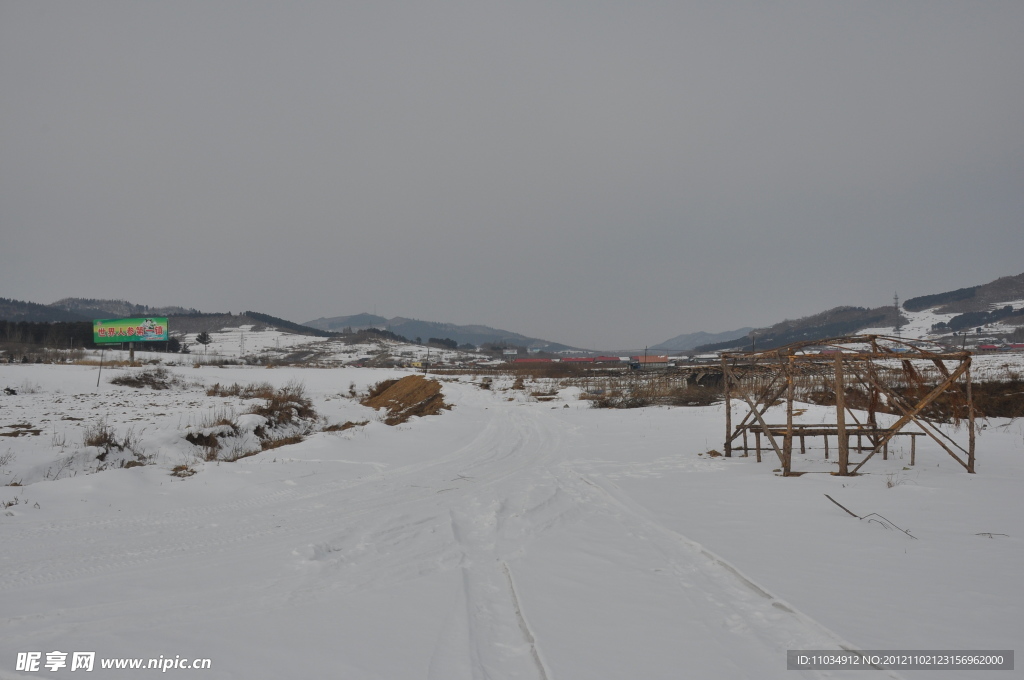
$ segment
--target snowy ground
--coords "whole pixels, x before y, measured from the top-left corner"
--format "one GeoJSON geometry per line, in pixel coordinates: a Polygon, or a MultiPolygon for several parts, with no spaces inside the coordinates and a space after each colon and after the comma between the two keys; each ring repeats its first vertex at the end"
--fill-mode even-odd
{"type": "MultiPolygon", "coordinates": [[[[0,396],[0,432],[40,432],[0,438],[1,484],[22,477],[26,486],[0,486],[0,678],[77,677],[70,670],[17,672],[18,652],[95,651],[98,658],[210,658],[210,670],[169,670],[168,675],[244,679],[306,677],[387,679],[422,678],[901,678],[892,672],[786,671],[786,649],[1014,649],[1024,634],[1023,543],[1024,424],[989,421],[978,440],[978,474],[970,475],[928,440],[919,441],[916,467],[899,445],[887,461],[871,459],[861,477],[776,477],[772,458],[709,458],[702,453],[722,446],[723,407],[593,410],[570,388],[551,401],[539,401],[503,382],[483,391],[467,377],[443,385],[451,411],[391,428],[347,396],[399,370],[171,367],[181,384],[164,392],[96,384],[96,367],[2,365],[0,382],[19,392],[0,396]],[[207,397],[203,385],[269,381],[278,386],[301,380],[326,422],[369,420],[367,426],[331,433],[230,463],[201,463],[182,433],[212,412],[247,408],[238,398],[207,397]],[[55,478],[53,465],[81,448],[81,430],[100,417],[122,434],[131,426],[153,465],[91,473],[77,461],[55,478]],[[847,515],[823,496],[827,493],[861,516],[876,512],[913,536],[847,515]],[[198,473],[182,480],[168,473],[187,461],[198,473]]],[[[812,473],[835,469],[813,448],[793,466],[812,473]]],[[[955,672],[940,677],[1019,677],[1019,673],[955,672]]],[[[827,421],[829,409],[808,406],[803,422],[827,421]]],[[[101,669],[93,677],[140,677],[148,672],[101,669]]],[[[936,677],[908,671],[901,677],[936,677]]]]}

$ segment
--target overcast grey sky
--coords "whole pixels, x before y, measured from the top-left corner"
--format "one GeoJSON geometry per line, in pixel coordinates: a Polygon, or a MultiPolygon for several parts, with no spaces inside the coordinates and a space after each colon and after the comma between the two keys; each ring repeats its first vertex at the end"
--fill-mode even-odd
{"type": "Polygon", "coordinates": [[[844,304],[869,306],[978,283],[1024,270],[1024,1],[647,1],[281,2],[227,1],[45,2],[0,0],[0,296],[46,303],[68,296],[110,298],[215,311],[254,309],[298,321],[367,311],[463,324],[482,323],[575,346],[640,348],[681,333],[763,325],[844,304]]]}

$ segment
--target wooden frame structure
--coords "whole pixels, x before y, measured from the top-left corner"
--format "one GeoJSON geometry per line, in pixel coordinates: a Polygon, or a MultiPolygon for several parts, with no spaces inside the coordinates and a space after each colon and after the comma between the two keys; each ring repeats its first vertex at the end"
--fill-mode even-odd
{"type": "Polygon", "coordinates": [[[889,442],[896,436],[911,436],[912,450],[917,436],[927,435],[970,473],[975,473],[975,414],[971,383],[971,352],[948,350],[926,340],[908,340],[867,334],[796,343],[780,348],[760,352],[722,353],[721,360],[726,412],[724,456],[732,457],[734,439],[742,435],[747,456],[746,436],[748,431],[754,432],[758,439],[757,454],[760,463],[760,436],[765,436],[780,460],[783,476],[791,475],[794,437],[800,437],[802,453],[806,436],[825,436],[826,458],[829,434],[838,438],[838,475],[854,475],[880,450],[886,455],[889,442]],[[836,423],[809,427],[794,424],[794,399],[797,380],[810,378],[834,389],[836,423]],[[967,420],[968,441],[966,449],[924,418],[923,412],[945,393],[956,405],[955,419],[967,420]],[[883,375],[900,367],[904,375],[924,388],[913,362],[923,361],[935,366],[939,377],[938,384],[925,395],[915,399],[900,395],[883,375]],[[857,384],[868,394],[867,421],[862,424],[847,403],[847,388],[857,384]],[[786,404],[786,424],[767,424],[763,416],[769,408],[784,397],[786,404]],[[876,417],[884,399],[899,418],[889,427],[880,426],[876,417]],[[731,404],[734,396],[744,401],[750,409],[737,426],[733,428],[731,404]],[[850,436],[858,436],[858,450],[871,449],[866,457],[850,468],[850,436]],[[902,431],[910,423],[917,425],[923,433],[902,431]],[[859,444],[865,436],[871,447],[863,447],[859,444]],[[847,425],[848,414],[855,422],[847,425]]]}

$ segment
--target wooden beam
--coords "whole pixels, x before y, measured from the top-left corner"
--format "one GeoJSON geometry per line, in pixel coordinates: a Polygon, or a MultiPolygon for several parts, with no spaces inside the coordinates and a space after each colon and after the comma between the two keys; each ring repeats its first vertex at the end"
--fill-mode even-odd
{"type": "MultiPolygon", "coordinates": [[[[946,379],[908,412],[889,428],[889,433],[882,436],[879,444],[875,448],[853,471],[855,473],[898,431],[909,422],[915,419],[915,415],[936,399],[958,378],[969,368],[969,363],[964,363],[946,379]]],[[[958,457],[946,448],[948,453],[959,461],[958,457]]],[[[879,384],[880,388],[887,392],[883,386],[879,384]]],[[[967,465],[960,460],[961,464],[967,465]]]]}
{"type": "Polygon", "coordinates": [[[765,422],[762,417],[753,404],[748,396],[742,395],[743,399],[747,402],[760,424],[763,432],[764,432],[780,460],[780,463],[784,462],[783,453],[778,444],[772,435],[769,427],[765,422]]]}
{"type": "MultiPolygon", "coordinates": [[[[911,408],[901,396],[883,386],[881,388],[890,398],[897,408],[905,414],[910,414],[912,421],[920,427],[923,433],[935,440],[948,454],[966,468],[968,465],[937,437],[935,433],[941,436],[954,446],[962,451],[965,455],[969,455],[967,451],[951,438],[933,425],[929,426],[928,422],[919,418],[912,412],[911,408]]],[[[884,444],[882,452],[886,451],[884,444]]],[[[887,457],[883,453],[883,458],[887,457]]]]}
{"type": "MultiPolygon", "coordinates": [[[[773,386],[778,377],[773,377],[773,379],[757,398],[756,402],[762,405],[758,408],[762,415],[770,408],[773,402],[780,397],[787,387],[784,384],[769,396],[767,390],[773,386]]],[[[736,438],[741,430],[747,425],[747,421],[753,413],[748,412],[734,430],[732,435],[730,441],[736,438]]]]}

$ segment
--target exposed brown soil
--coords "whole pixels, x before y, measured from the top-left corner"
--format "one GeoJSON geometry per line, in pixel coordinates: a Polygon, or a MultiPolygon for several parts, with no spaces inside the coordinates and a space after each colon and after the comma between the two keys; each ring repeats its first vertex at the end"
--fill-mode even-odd
{"type": "Polygon", "coordinates": [[[376,409],[383,408],[387,409],[388,414],[384,421],[388,425],[395,425],[406,422],[412,416],[438,415],[442,410],[451,409],[450,405],[446,404],[441,393],[441,385],[438,381],[424,378],[418,375],[411,375],[399,380],[386,380],[372,388],[368,397],[360,402],[364,405],[376,409]]]}
{"type": "Polygon", "coordinates": [[[11,432],[0,432],[0,436],[12,437],[25,436],[36,436],[40,435],[42,430],[34,428],[30,423],[21,423],[2,427],[15,430],[11,432]]]}

